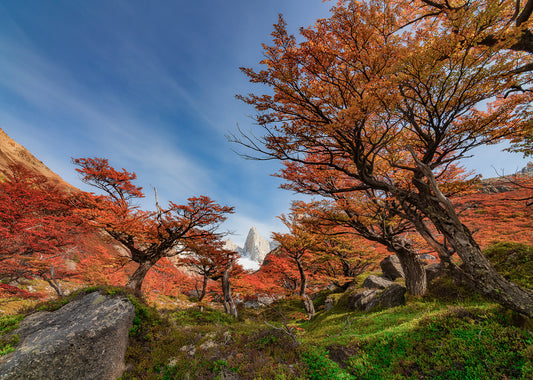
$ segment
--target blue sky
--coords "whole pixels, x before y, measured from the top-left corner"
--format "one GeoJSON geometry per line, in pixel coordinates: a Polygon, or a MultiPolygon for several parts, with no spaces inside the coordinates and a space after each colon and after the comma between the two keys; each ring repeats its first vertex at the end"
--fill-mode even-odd
{"type": "MultiPolygon", "coordinates": [[[[223,227],[236,233],[231,239],[242,245],[250,226],[255,225],[264,237],[282,228],[276,217],[287,210],[297,195],[278,189],[280,181],[270,176],[278,168],[276,163],[244,160],[231,151],[232,146],[224,136],[239,127],[250,129],[252,109],[236,100],[234,94],[250,92],[251,88],[246,78],[239,70],[240,65],[257,67],[262,57],[261,42],[270,43],[270,33],[279,13],[283,13],[293,34],[298,27],[313,24],[316,18],[327,16],[331,3],[314,0],[214,0],[208,1],[90,0],[17,0],[0,3],[0,127],[67,181],[78,187],[88,190],[79,180],[70,161],[71,157],[107,157],[115,167],[135,171],[148,196],[142,205],[152,209],[153,201],[151,186],[156,186],[160,199],[183,203],[189,196],[208,195],[220,203],[235,206],[236,210],[223,227]]],[[[526,161],[517,155],[500,154],[498,148],[480,150],[466,165],[487,177],[495,176],[495,170],[511,173],[524,166],[526,161]]]]}

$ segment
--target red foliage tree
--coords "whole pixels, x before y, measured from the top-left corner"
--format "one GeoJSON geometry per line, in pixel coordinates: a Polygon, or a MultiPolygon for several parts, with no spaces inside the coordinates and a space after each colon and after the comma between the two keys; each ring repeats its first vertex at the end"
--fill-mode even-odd
{"type": "Polygon", "coordinates": [[[139,210],[132,202],[136,198],[143,197],[142,188],[131,184],[136,177],[135,173],[128,172],[124,169],[118,171],[110,166],[107,159],[97,158],[79,158],[72,161],[79,166],[78,172],[83,175],[83,181],[103,191],[105,195],[93,197],[91,204],[84,214],[98,227],[103,229],[130,251],[131,259],[139,265],[126,285],[140,294],[143,281],[148,271],[160,260],[165,257],[172,257],[184,252],[187,242],[203,237],[208,233],[214,233],[220,223],[226,219],[225,215],[233,212],[233,207],[221,206],[205,196],[188,198],[188,204],[180,205],[170,202],[167,208],[160,207],[156,197],[156,212],[139,210]]]}
{"type": "Polygon", "coordinates": [[[308,269],[307,261],[312,253],[312,249],[315,244],[315,236],[306,231],[302,226],[299,219],[302,216],[293,209],[289,216],[283,215],[280,218],[289,230],[289,233],[274,233],[273,238],[279,245],[279,254],[288,258],[297,267],[299,275],[299,289],[298,294],[301,298],[305,309],[310,320],[314,315],[315,311],[312,301],[306,293],[306,289],[308,284],[308,275],[306,272],[308,269]]]}
{"type": "Polygon", "coordinates": [[[82,230],[82,221],[76,214],[76,200],[75,196],[67,194],[48,183],[46,177],[34,173],[20,165],[11,165],[8,171],[4,173],[5,179],[0,185],[0,276],[13,279],[21,277],[33,278],[38,277],[47,281],[59,295],[63,295],[58,279],[76,274],[67,268],[65,261],[74,250],[75,239],[82,230]]]}
{"type": "Polygon", "coordinates": [[[208,280],[217,280],[223,277],[224,272],[228,266],[238,258],[238,254],[230,250],[224,249],[224,243],[219,236],[212,234],[207,234],[197,239],[187,242],[187,252],[184,257],[180,258],[180,263],[188,267],[193,271],[202,277],[202,288],[198,300],[201,301],[206,295],[208,280]]]}

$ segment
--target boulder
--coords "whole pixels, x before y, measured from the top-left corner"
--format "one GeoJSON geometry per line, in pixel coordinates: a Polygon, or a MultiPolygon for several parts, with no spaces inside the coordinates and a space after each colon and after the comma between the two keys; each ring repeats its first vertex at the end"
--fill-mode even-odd
{"type": "Polygon", "coordinates": [[[336,303],[336,298],[330,295],[328,296],[327,296],[324,302],[324,310],[327,311],[331,310],[335,305],[336,303]]]}
{"type": "Polygon", "coordinates": [[[354,310],[367,310],[368,305],[378,296],[380,290],[374,289],[369,289],[363,291],[354,293],[349,297],[348,302],[349,307],[354,310]]]}
{"type": "Polygon", "coordinates": [[[436,261],[437,259],[434,255],[428,254],[423,254],[419,256],[420,258],[421,259],[425,261],[436,261]]]}
{"type": "Polygon", "coordinates": [[[368,306],[368,311],[380,307],[378,308],[386,309],[406,304],[405,303],[405,296],[406,288],[398,284],[393,284],[387,288],[376,297],[368,306]]]}
{"type": "Polygon", "coordinates": [[[394,284],[393,282],[383,277],[376,276],[374,275],[369,275],[365,280],[362,285],[363,287],[373,289],[384,289],[394,284]]]}
{"type": "Polygon", "coordinates": [[[389,255],[380,262],[380,266],[384,275],[382,276],[394,281],[397,278],[401,277],[405,277],[403,270],[401,266],[400,261],[396,255],[389,255]]]}
{"type": "Polygon", "coordinates": [[[405,296],[406,288],[398,284],[392,283],[393,284],[382,291],[375,289],[370,289],[355,293],[350,296],[348,300],[348,304],[350,308],[355,310],[370,311],[380,308],[389,308],[399,306],[405,304],[405,296]]]}
{"type": "Polygon", "coordinates": [[[129,333],[135,313],[135,308],[126,297],[109,296],[94,292],[73,301],[54,312],[37,312],[27,317],[21,322],[20,327],[11,333],[19,336],[20,342],[15,351],[0,358],[0,380],[12,379],[115,379],[123,374],[125,367],[124,358],[128,342],[129,333]]]}
{"type": "Polygon", "coordinates": [[[443,266],[439,263],[435,263],[425,267],[427,283],[428,283],[437,278],[442,276],[444,274],[444,270],[443,266]]]}

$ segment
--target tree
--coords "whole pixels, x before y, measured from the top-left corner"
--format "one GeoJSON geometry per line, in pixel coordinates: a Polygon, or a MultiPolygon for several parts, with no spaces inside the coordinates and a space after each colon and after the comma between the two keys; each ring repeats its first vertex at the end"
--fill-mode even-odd
{"type": "Polygon", "coordinates": [[[196,273],[202,277],[202,288],[198,300],[201,301],[205,296],[209,279],[216,280],[223,277],[223,273],[229,265],[228,261],[233,260],[237,256],[236,252],[231,251],[224,249],[224,243],[219,237],[214,234],[206,234],[200,238],[187,243],[187,254],[178,262],[190,268],[196,273]]]}
{"type": "Polygon", "coordinates": [[[283,215],[279,218],[286,225],[290,232],[285,234],[279,233],[274,233],[273,237],[276,242],[279,243],[280,253],[290,259],[297,266],[299,275],[300,284],[298,294],[302,300],[305,309],[310,320],[315,314],[315,309],[312,301],[306,293],[308,279],[304,262],[304,258],[310,255],[310,251],[314,243],[311,235],[304,230],[299,223],[299,214],[292,213],[288,216],[283,215]]]}
{"type": "Polygon", "coordinates": [[[293,203],[291,210],[299,216],[299,224],[306,232],[312,236],[313,243],[310,249],[311,255],[309,261],[310,268],[316,275],[325,276],[324,280],[346,290],[354,281],[355,277],[367,270],[375,262],[377,255],[374,248],[367,244],[366,240],[353,233],[352,229],[338,223],[331,210],[331,203],[324,201],[320,202],[316,201],[309,203],[298,201],[293,203]]]}
{"type": "MultiPolygon", "coordinates": [[[[403,16],[403,26],[423,21],[433,24],[446,31],[443,35],[453,35],[460,43],[462,48],[466,50],[473,48],[484,48],[518,53],[525,58],[520,64],[508,69],[510,76],[514,74],[526,73],[530,76],[533,71],[533,63],[530,58],[533,53],[533,34],[531,30],[533,23],[531,17],[533,9],[533,0],[528,0],[524,2],[513,0],[496,1],[492,0],[467,0],[455,2],[436,0],[419,0],[410,2],[409,10],[403,16]]],[[[533,155],[533,124],[529,123],[516,131],[509,137],[512,143],[510,151],[520,152],[527,156],[533,155]]],[[[529,88],[518,83],[514,83],[507,91],[506,95],[513,92],[529,91],[529,88]]]]}
{"type": "Polygon", "coordinates": [[[397,215],[410,222],[454,272],[458,273],[481,293],[506,306],[529,316],[533,316],[533,293],[519,287],[500,276],[483,255],[470,230],[463,225],[439,180],[475,147],[497,142],[529,127],[531,92],[511,92],[514,88],[527,88],[530,80],[528,73],[513,71],[527,63],[527,56],[522,53],[502,51],[497,45],[465,49],[463,37],[440,27],[440,20],[423,19],[404,28],[403,18],[410,10],[409,3],[374,0],[365,2],[345,2],[333,8],[331,17],[317,21],[314,27],[299,30],[303,40],[299,45],[293,36],[288,36],[283,18],[275,26],[272,46],[265,46],[264,70],[242,69],[252,82],[270,86],[275,94],[252,94],[238,97],[258,110],[256,121],[263,129],[263,138],[256,139],[245,134],[233,139],[262,154],[261,158],[288,161],[306,167],[328,168],[347,186],[328,191],[340,194],[372,191],[377,196],[395,201],[397,215]],[[458,268],[450,257],[456,253],[462,258],[463,266],[458,268]]]}
{"type": "Polygon", "coordinates": [[[38,277],[48,282],[60,297],[63,293],[58,280],[75,274],[65,266],[65,261],[73,251],[76,236],[82,232],[82,221],[75,213],[77,203],[76,196],[68,194],[48,183],[46,177],[37,174],[20,165],[15,164],[10,166],[4,174],[5,180],[0,183],[0,276],[14,279],[22,277],[38,277]]]}
{"type": "Polygon", "coordinates": [[[140,294],[143,280],[150,269],[163,257],[172,257],[184,252],[188,242],[202,238],[207,234],[215,232],[219,224],[226,219],[226,214],[233,213],[233,207],[221,206],[206,196],[190,197],[186,205],[180,205],[170,202],[167,208],[160,207],[156,197],[156,212],[141,211],[132,201],[143,196],[142,189],[131,182],[136,179],[136,175],[125,170],[118,171],[111,167],[107,159],[99,158],[79,158],[72,161],[79,167],[78,172],[83,175],[82,181],[100,189],[105,195],[93,197],[91,205],[87,209],[85,214],[96,226],[105,230],[108,234],[127,248],[131,255],[131,259],[139,265],[126,285],[140,294]]]}

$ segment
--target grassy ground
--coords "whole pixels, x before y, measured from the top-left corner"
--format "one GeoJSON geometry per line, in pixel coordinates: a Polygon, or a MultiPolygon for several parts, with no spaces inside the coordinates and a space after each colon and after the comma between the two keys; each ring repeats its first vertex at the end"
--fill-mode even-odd
{"type": "MultiPolygon", "coordinates": [[[[299,298],[288,298],[269,308],[258,310],[242,309],[240,318],[235,320],[207,304],[177,308],[168,302],[165,310],[157,309],[130,295],[136,307],[136,317],[130,333],[130,344],[126,359],[128,368],[122,379],[487,379],[533,379],[533,325],[531,321],[487,301],[444,277],[433,284],[425,297],[409,297],[405,306],[368,313],[352,311],[348,308],[348,294],[330,294],[324,292],[314,299],[319,312],[313,320],[307,321],[299,298]],[[336,300],[335,306],[327,312],[322,306],[327,295],[336,300]]],[[[503,273],[512,280],[519,277],[523,281],[529,274],[518,262],[530,263],[532,249],[515,246],[496,247],[491,258],[503,273]]],[[[0,317],[0,342],[2,331],[11,331],[21,319],[16,316],[0,317]]],[[[17,342],[3,342],[0,350],[10,351],[17,342]]],[[[67,300],[62,300],[39,308],[58,308],[67,300]]],[[[121,290],[109,288],[108,292],[113,293],[121,290]]],[[[532,286],[526,280],[524,286],[532,286]]]]}

